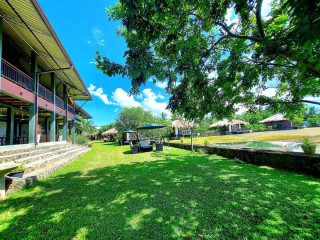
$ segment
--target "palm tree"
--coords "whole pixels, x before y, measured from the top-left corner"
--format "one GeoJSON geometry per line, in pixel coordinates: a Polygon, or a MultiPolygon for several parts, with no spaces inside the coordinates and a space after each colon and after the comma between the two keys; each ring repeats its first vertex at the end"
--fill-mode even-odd
{"type": "Polygon", "coordinates": [[[91,121],[86,121],[81,117],[79,117],[79,119],[81,122],[81,124],[79,125],[77,125],[77,129],[81,131],[82,135],[86,136],[93,135],[95,134],[97,130],[93,123],[93,121],[89,120],[91,121]]]}

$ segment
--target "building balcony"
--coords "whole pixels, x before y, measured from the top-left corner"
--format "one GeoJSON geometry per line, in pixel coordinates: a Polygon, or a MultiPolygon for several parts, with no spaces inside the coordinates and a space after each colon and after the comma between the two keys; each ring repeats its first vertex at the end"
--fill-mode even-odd
{"type": "MultiPolygon", "coordinates": [[[[29,76],[8,62],[4,59],[2,59],[1,64],[1,76],[13,83],[16,84],[26,90],[28,90],[29,94],[35,94],[35,84],[33,79],[29,76]]],[[[54,96],[52,92],[45,87],[43,85],[39,84],[39,89],[38,96],[43,99],[51,103],[46,105],[49,105],[53,103],[53,98],[54,96]]],[[[55,105],[61,109],[65,111],[67,107],[68,112],[74,115],[74,107],[68,104],[65,108],[65,103],[62,98],[56,95],[55,98],[55,105]]],[[[20,91],[20,95],[19,97],[23,96],[22,95],[20,91]]],[[[25,100],[29,100],[31,99],[27,99],[25,100]]]]}
{"type": "Polygon", "coordinates": [[[34,82],[32,78],[8,62],[4,59],[2,59],[1,64],[1,72],[2,76],[24,88],[32,92],[34,92],[34,82]]]}

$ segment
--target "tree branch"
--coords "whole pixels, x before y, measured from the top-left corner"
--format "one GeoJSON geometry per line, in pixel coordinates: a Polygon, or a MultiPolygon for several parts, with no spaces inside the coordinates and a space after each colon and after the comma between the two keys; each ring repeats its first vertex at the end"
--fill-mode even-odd
{"type": "Polygon", "coordinates": [[[250,62],[252,62],[256,64],[263,65],[277,66],[280,67],[294,68],[297,66],[291,65],[286,65],[274,63],[269,62],[265,61],[267,62],[262,62],[256,61],[252,59],[250,59],[246,57],[244,58],[246,59],[250,62]]]}
{"type": "Polygon", "coordinates": [[[277,53],[281,56],[287,58],[285,59],[289,59],[305,65],[309,72],[319,79],[320,81],[320,70],[315,68],[315,66],[311,63],[303,61],[300,61],[294,57],[288,54],[281,52],[279,53],[277,53]]]}
{"type": "Polygon", "coordinates": [[[311,100],[306,100],[300,99],[302,100],[290,101],[275,101],[262,103],[260,102],[257,104],[264,106],[266,106],[274,104],[291,104],[304,103],[308,103],[318,105],[320,105],[320,102],[310,101],[311,100]]]}
{"type": "Polygon", "coordinates": [[[259,0],[257,1],[256,14],[255,12],[256,17],[256,21],[259,32],[261,38],[265,38],[265,34],[263,28],[261,14],[262,1],[264,0],[259,0]]]}
{"type": "Polygon", "coordinates": [[[250,40],[256,42],[261,42],[261,40],[263,39],[254,37],[243,35],[238,35],[233,33],[229,30],[227,26],[219,22],[215,22],[215,24],[221,27],[222,27],[222,28],[226,33],[227,31],[228,36],[241,39],[245,39],[250,40]]]}
{"type": "Polygon", "coordinates": [[[301,100],[301,102],[310,103],[311,104],[320,105],[320,102],[318,102],[307,100],[301,100]]]}
{"type": "MultiPolygon", "coordinates": [[[[255,42],[259,42],[263,39],[254,37],[243,35],[238,35],[231,32],[228,28],[229,27],[221,23],[216,21],[215,24],[221,27],[226,32],[228,36],[241,39],[247,39],[255,42]]],[[[202,20],[203,22],[203,18],[195,13],[191,11],[190,13],[189,11],[189,16],[193,16],[197,18],[197,20],[202,20]]],[[[259,0],[261,1],[263,0],[259,0]]]]}

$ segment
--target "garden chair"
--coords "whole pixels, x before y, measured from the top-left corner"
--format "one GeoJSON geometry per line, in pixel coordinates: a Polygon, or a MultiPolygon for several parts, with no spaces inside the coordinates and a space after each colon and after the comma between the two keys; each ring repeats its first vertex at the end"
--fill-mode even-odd
{"type": "Polygon", "coordinates": [[[144,141],[140,141],[140,147],[142,151],[151,151],[153,150],[153,146],[150,141],[151,140],[142,140],[144,141]]]}
{"type": "Polygon", "coordinates": [[[157,141],[156,144],[156,151],[163,151],[163,142],[161,141],[157,141]]]}
{"type": "Polygon", "coordinates": [[[130,144],[130,146],[132,154],[140,153],[139,152],[139,146],[138,145],[134,145],[131,141],[130,144]]]}

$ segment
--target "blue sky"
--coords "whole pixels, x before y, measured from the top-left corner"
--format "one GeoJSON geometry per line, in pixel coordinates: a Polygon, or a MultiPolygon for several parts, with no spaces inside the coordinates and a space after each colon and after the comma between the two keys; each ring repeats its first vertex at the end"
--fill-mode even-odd
{"type": "Polygon", "coordinates": [[[89,89],[93,96],[93,101],[86,103],[84,109],[92,115],[94,123],[99,126],[113,122],[117,116],[122,107],[141,106],[157,115],[164,111],[168,114],[169,112],[165,109],[169,97],[164,91],[165,84],[160,84],[155,85],[151,82],[141,88],[141,95],[137,96],[129,96],[129,92],[131,85],[129,79],[120,76],[112,77],[107,77],[97,70],[93,62],[95,57],[95,51],[99,50],[101,54],[118,63],[124,63],[123,54],[126,49],[126,45],[124,39],[116,35],[116,29],[121,25],[109,20],[105,8],[110,6],[114,6],[117,1],[107,1],[97,0],[93,1],[77,0],[57,0],[53,1],[39,0],[41,6],[79,72],[86,85],[89,89]]]}

